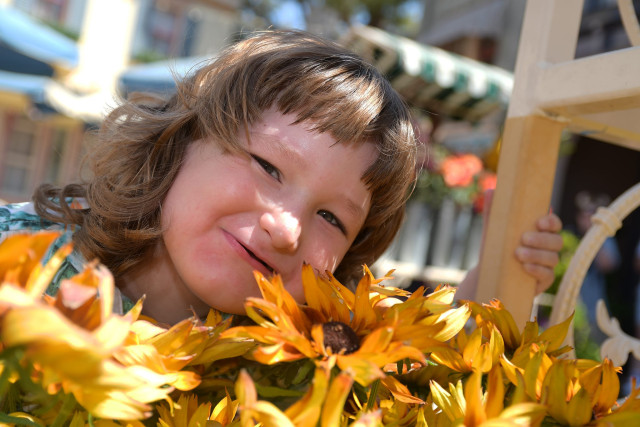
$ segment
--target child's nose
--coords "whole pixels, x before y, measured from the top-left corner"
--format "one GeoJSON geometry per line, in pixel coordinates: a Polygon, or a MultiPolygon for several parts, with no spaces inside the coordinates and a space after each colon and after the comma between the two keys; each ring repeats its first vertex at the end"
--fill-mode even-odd
{"type": "Polygon", "coordinates": [[[270,235],[273,246],[278,249],[287,250],[293,250],[297,249],[301,230],[300,221],[294,215],[287,211],[273,210],[262,214],[260,218],[260,226],[270,235]]]}

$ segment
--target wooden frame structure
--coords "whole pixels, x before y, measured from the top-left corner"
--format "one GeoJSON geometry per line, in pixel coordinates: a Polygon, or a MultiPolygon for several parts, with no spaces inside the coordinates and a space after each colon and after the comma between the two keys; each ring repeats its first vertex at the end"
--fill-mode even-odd
{"type": "Polygon", "coordinates": [[[527,275],[513,255],[523,231],[534,229],[536,219],[548,212],[562,131],[567,130],[606,142],[640,150],[640,28],[632,0],[618,0],[618,6],[632,47],[579,59],[574,59],[584,0],[528,0],[524,20],[515,72],[515,82],[505,125],[500,163],[498,169],[498,187],[495,193],[481,262],[476,300],[486,302],[493,298],[499,298],[513,314],[517,324],[522,327],[530,316],[535,286],[534,279],[527,275]]]}

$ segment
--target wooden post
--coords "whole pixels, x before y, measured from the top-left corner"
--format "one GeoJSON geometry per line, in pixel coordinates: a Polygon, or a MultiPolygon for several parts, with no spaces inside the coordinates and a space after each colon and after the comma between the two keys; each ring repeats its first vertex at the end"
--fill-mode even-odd
{"type": "Polygon", "coordinates": [[[541,116],[510,117],[506,120],[498,172],[498,185],[493,199],[486,238],[480,264],[480,277],[476,300],[486,302],[494,298],[499,298],[511,312],[520,328],[529,319],[535,291],[535,279],[526,273],[515,257],[514,252],[519,245],[522,234],[526,231],[535,229],[535,221],[548,212],[561,134],[564,127],[563,123],[541,116]]]}
{"type": "Polygon", "coordinates": [[[535,230],[535,221],[548,212],[557,160],[560,138],[566,122],[562,120],[555,120],[544,114],[537,103],[545,89],[539,85],[541,75],[546,68],[555,64],[573,60],[578,36],[583,0],[528,0],[525,13],[514,77],[514,87],[506,120],[498,171],[498,183],[493,200],[479,271],[479,277],[476,300],[486,302],[494,298],[500,299],[511,313],[521,329],[529,318],[535,292],[535,280],[525,272],[514,253],[524,231],[535,230]]]}

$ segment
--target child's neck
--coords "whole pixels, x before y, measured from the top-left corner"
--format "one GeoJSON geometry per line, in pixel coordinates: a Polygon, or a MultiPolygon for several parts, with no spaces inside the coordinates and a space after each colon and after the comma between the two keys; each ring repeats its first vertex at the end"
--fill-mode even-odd
{"type": "Polygon", "coordinates": [[[145,257],[142,262],[119,278],[117,283],[122,293],[134,301],[136,301],[145,296],[142,313],[162,323],[174,324],[195,314],[201,317],[206,316],[209,307],[191,292],[187,288],[171,263],[161,238],[156,245],[145,257]]]}

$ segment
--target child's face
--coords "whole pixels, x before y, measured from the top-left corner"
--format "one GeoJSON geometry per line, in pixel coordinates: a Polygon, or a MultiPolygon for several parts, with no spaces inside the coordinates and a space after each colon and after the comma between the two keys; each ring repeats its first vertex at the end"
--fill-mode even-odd
{"type": "Polygon", "coordinates": [[[304,301],[301,279],[301,268],[304,261],[320,271],[334,271],[359,232],[369,211],[371,194],[360,178],[376,158],[375,147],[371,144],[339,145],[331,135],[310,132],[307,123],[291,125],[296,115],[284,115],[274,110],[264,111],[261,121],[250,127],[251,144],[241,131],[241,140],[250,156],[223,153],[215,142],[199,141],[192,143],[186,154],[185,161],[163,205],[162,216],[166,257],[187,290],[210,306],[229,313],[244,313],[243,303],[247,296],[261,296],[252,273],[255,269],[266,275],[276,272],[282,276],[286,287],[299,302],[304,301]]]}

